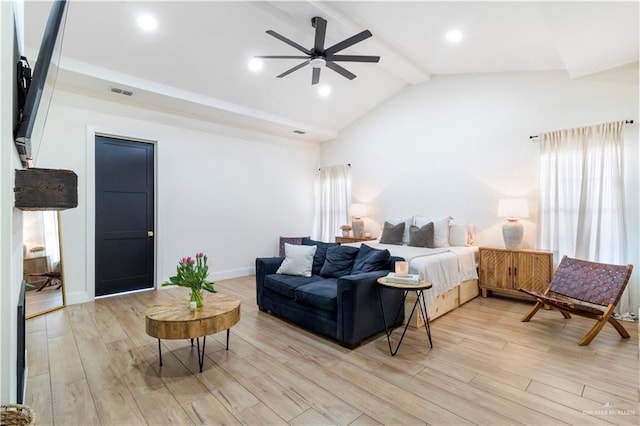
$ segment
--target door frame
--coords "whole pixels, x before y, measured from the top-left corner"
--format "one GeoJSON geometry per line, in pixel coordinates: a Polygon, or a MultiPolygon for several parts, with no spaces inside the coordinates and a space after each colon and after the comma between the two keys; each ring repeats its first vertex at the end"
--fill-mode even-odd
{"type": "MultiPolygon", "coordinates": [[[[157,211],[158,201],[158,139],[148,136],[132,136],[133,131],[128,131],[108,129],[96,126],[87,126],[86,161],[86,197],[87,201],[86,216],[86,264],[85,291],[89,300],[95,300],[95,202],[95,138],[99,136],[152,144],[154,148],[153,160],[154,166],[154,193],[153,210],[154,224],[153,257],[154,265],[153,269],[154,285],[153,290],[158,289],[158,250],[157,242],[158,216],[157,211]]],[[[112,295],[101,296],[101,298],[119,295],[124,293],[117,293],[112,295]]],[[[148,291],[151,289],[143,289],[132,292],[148,291]]]]}

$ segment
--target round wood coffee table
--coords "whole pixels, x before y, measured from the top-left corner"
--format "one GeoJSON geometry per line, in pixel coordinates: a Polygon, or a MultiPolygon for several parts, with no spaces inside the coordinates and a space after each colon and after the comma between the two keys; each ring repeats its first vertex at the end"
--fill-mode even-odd
{"type": "Polygon", "coordinates": [[[205,295],[203,307],[190,311],[188,299],[176,299],[150,307],[145,313],[145,329],[147,334],[158,339],[159,361],[162,367],[161,339],[190,339],[192,347],[194,338],[197,342],[199,367],[202,373],[206,340],[206,336],[226,330],[226,350],[229,346],[229,329],[240,320],[240,300],[233,297],[217,293],[205,295]],[[199,337],[203,337],[202,351],[200,350],[199,337]]]}

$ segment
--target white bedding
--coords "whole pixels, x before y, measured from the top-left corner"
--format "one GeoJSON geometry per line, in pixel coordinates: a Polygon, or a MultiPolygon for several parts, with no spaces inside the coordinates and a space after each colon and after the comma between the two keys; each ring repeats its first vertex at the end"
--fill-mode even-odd
{"type": "MultiPolygon", "coordinates": [[[[404,257],[409,263],[409,273],[418,274],[423,278],[431,281],[433,286],[431,290],[424,293],[425,299],[428,307],[440,295],[459,285],[464,281],[478,278],[477,271],[477,259],[478,247],[472,246],[454,246],[443,248],[422,248],[418,247],[383,244],[368,241],[364,243],[376,249],[388,249],[392,256],[404,257]]],[[[350,243],[349,245],[358,247],[363,243],[350,243]]]]}

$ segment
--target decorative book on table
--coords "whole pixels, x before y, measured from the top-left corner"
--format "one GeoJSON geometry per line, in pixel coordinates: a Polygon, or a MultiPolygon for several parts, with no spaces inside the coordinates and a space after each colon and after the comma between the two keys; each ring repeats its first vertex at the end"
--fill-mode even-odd
{"type": "Polygon", "coordinates": [[[394,272],[390,272],[386,277],[388,282],[405,284],[418,284],[420,280],[418,274],[407,274],[403,276],[400,276],[394,272]]]}

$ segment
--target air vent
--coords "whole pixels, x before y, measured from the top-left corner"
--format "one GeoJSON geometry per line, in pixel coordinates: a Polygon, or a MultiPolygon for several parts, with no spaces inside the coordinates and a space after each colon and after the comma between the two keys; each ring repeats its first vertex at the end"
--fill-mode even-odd
{"type": "Polygon", "coordinates": [[[306,132],[301,130],[295,130],[292,132],[298,134],[302,135],[307,133],[306,132]]]}
{"type": "Polygon", "coordinates": [[[111,92],[124,95],[127,96],[132,96],[133,92],[115,87],[111,87],[110,90],[111,92]]]}

